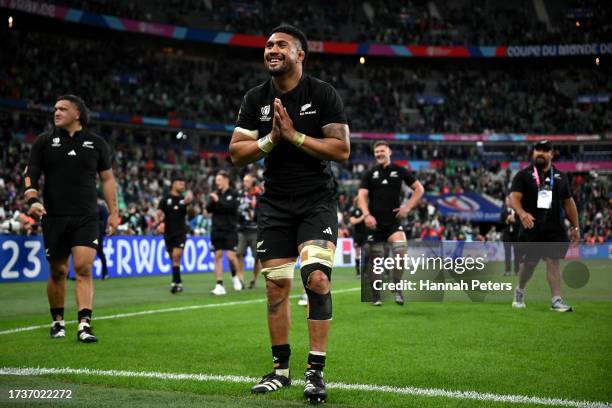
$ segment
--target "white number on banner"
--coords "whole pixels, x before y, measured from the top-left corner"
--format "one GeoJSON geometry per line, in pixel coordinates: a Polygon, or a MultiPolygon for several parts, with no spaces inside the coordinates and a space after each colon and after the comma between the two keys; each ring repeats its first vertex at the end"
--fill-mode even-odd
{"type": "Polygon", "coordinates": [[[41,244],[40,241],[26,241],[24,244],[25,247],[30,249],[27,258],[28,263],[34,264],[32,269],[28,268],[23,269],[24,276],[28,278],[34,278],[38,276],[41,270],[41,264],[40,260],[37,256],[37,254],[41,248],[41,244]]]}
{"type": "Polygon", "coordinates": [[[208,271],[208,266],[205,262],[206,257],[208,253],[208,246],[207,246],[205,241],[203,240],[199,240],[196,244],[197,248],[201,249],[201,251],[197,261],[197,272],[201,272],[208,271]]]}
{"type": "Polygon", "coordinates": [[[2,279],[15,279],[19,278],[19,272],[11,270],[15,264],[18,258],[19,253],[19,249],[18,244],[14,241],[5,241],[2,245],[2,249],[7,250],[11,250],[12,252],[11,258],[2,270],[1,275],[2,279]]]}

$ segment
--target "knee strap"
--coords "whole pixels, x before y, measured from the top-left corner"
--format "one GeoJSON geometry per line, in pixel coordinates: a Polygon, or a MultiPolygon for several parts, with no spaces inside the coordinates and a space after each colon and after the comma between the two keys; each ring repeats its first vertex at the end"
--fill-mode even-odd
{"type": "Polygon", "coordinates": [[[273,267],[263,268],[262,267],[261,272],[265,278],[272,280],[287,279],[293,279],[294,275],[295,262],[290,262],[285,264],[273,267]]]}
{"type": "Polygon", "coordinates": [[[331,268],[318,263],[311,263],[301,268],[301,276],[308,299],[308,312],[307,319],[312,320],[332,320],[332,300],[330,291],[323,295],[315,292],[307,287],[310,275],[315,271],[322,271],[331,283],[331,268]]]}

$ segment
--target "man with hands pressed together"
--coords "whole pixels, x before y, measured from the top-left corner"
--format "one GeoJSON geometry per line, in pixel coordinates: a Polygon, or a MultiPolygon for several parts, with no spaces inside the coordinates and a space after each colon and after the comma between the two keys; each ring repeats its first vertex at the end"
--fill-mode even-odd
{"type": "Polygon", "coordinates": [[[230,153],[234,164],[242,166],[265,157],[264,183],[265,191],[259,202],[258,221],[257,255],[262,262],[262,274],[265,278],[268,300],[268,324],[272,348],[274,370],[251,389],[255,393],[271,392],[290,385],[289,361],[290,295],[296,259],[300,255],[302,281],[309,300],[307,313],[310,348],[306,367],[304,396],[312,403],[325,401],[327,393],[323,378],[329,329],[332,316],[331,275],[338,230],[336,184],[329,161],[343,162],[348,159],[350,150],[349,130],[341,98],[332,86],[301,71],[309,49],[305,35],[293,26],[280,26],[271,31],[264,50],[264,63],[272,79],[248,91],[244,98],[230,145],[230,153]]]}

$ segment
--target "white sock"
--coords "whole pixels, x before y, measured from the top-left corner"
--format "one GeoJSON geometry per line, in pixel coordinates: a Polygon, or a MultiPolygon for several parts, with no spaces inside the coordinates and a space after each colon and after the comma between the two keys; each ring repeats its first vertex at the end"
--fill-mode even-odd
{"type": "Polygon", "coordinates": [[[285,369],[275,369],[275,374],[277,375],[281,375],[287,377],[289,377],[289,368],[285,369]]]}

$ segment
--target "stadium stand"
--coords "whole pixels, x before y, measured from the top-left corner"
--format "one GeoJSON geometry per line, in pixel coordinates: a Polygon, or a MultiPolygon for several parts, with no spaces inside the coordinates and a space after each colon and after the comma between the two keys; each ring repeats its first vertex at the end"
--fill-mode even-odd
{"type": "MultiPolygon", "coordinates": [[[[237,60],[228,48],[194,48],[186,42],[166,42],[131,34],[105,36],[106,32],[87,32],[76,25],[70,26],[80,35],[68,35],[62,24],[51,20],[30,20],[22,14],[15,29],[1,27],[0,46],[10,56],[0,71],[0,115],[2,150],[0,154],[0,223],[3,232],[36,233],[36,225],[22,215],[24,205],[19,187],[31,140],[51,123],[45,108],[51,105],[57,95],[69,91],[83,96],[93,111],[110,113],[129,118],[146,116],[176,120],[189,120],[220,125],[220,131],[192,130],[187,138],[176,138],[177,126],[155,126],[94,119],[94,130],[105,136],[113,146],[122,215],[122,234],[151,234],[156,199],[169,185],[170,173],[178,168],[187,174],[199,214],[192,222],[192,232],[206,234],[209,220],[202,214],[216,171],[228,169],[237,183],[244,172],[231,166],[227,157],[228,136],[245,90],[265,79],[258,51],[237,60]]],[[[460,133],[595,134],[600,143],[565,142],[556,145],[559,160],[574,162],[610,161],[612,146],[605,140],[612,127],[610,64],[594,64],[591,58],[513,61],[411,61],[377,58],[360,65],[353,57],[333,58],[314,53],[308,58],[307,71],[333,84],[343,96],[352,131],[431,134],[460,133]]],[[[547,17],[525,12],[530,6],[509,9],[503,2],[491,1],[483,8],[464,0],[447,5],[436,2],[367,1],[354,8],[345,3],[322,6],[316,1],[299,5],[291,15],[316,40],[441,44],[524,44],[572,39],[579,42],[606,40],[610,27],[604,23],[609,12],[602,2],[546,2],[547,17]]],[[[430,163],[417,173],[429,193],[478,192],[500,200],[507,194],[512,171],[508,164],[529,161],[529,148],[523,143],[397,143],[393,144],[394,159],[409,165],[412,160],[430,163]]],[[[272,20],[282,21],[287,9],[282,2],[267,1],[247,2],[197,1],[143,2],[95,1],[88,2],[64,1],[54,3],[133,19],[263,35],[272,20]]],[[[587,241],[612,240],[612,215],[610,209],[609,174],[586,170],[571,175],[587,241]]],[[[496,233],[488,234],[492,223],[472,223],[452,217],[443,217],[431,203],[425,203],[407,221],[411,238],[468,239],[496,239],[496,233]]],[[[335,168],[346,202],[351,203],[360,176],[371,164],[372,152],[367,140],[355,138],[349,163],[335,168]]],[[[255,165],[246,170],[261,178],[262,167],[255,165]]],[[[347,208],[342,208],[345,222],[347,208]]]]}

